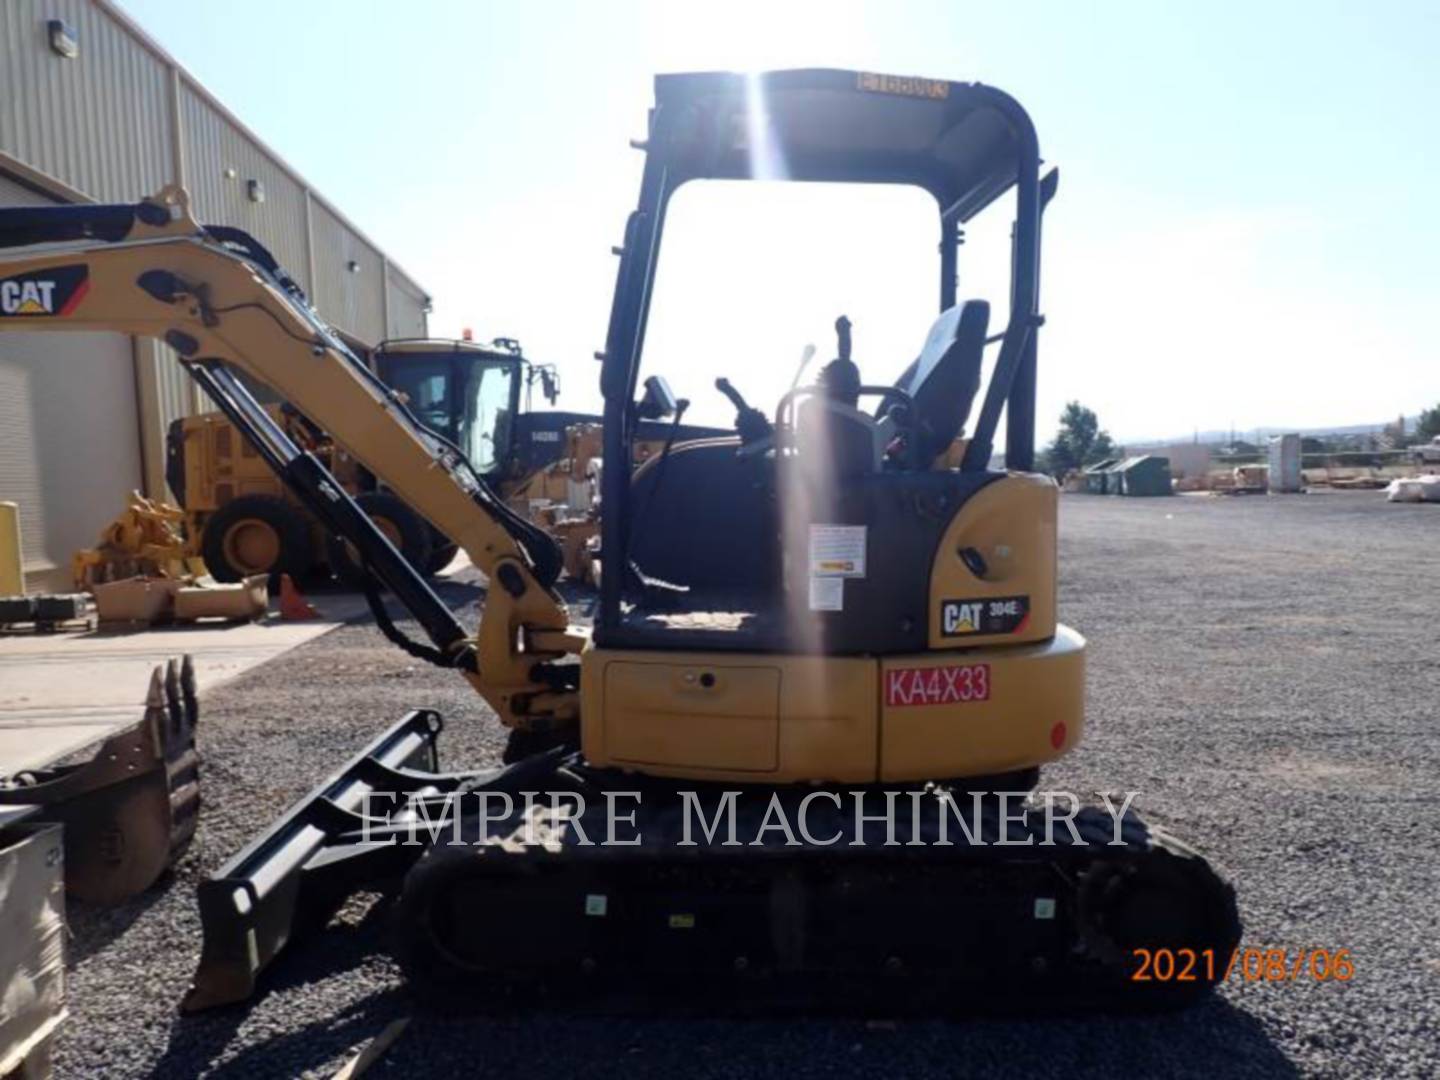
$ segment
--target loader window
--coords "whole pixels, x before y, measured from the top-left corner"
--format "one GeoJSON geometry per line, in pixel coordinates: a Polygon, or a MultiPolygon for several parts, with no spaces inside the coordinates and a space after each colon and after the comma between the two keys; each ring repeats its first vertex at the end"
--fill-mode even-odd
{"type": "Polygon", "coordinates": [[[483,474],[493,472],[503,466],[509,453],[515,384],[515,363],[487,364],[476,363],[467,370],[463,394],[462,445],[476,470],[483,474]]]}
{"type": "Polygon", "coordinates": [[[390,365],[389,373],[381,371],[383,376],[392,388],[406,395],[409,408],[424,425],[452,440],[454,436],[452,412],[448,387],[449,379],[449,361],[406,361],[390,365]]]}

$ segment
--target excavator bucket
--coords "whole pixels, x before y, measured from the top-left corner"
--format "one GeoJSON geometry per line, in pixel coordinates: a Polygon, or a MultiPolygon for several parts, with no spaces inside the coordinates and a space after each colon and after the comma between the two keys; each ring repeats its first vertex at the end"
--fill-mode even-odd
{"type": "Polygon", "coordinates": [[[194,743],[198,714],[192,659],[186,655],[182,661],[173,659],[153,671],[143,717],[136,724],[108,738],[88,762],[27,771],[0,782],[0,806],[36,805],[35,820],[59,822],[64,826],[66,891],[79,899],[96,904],[116,904],[146,890],[183,854],[193,837],[200,804],[198,758],[194,743]]]}

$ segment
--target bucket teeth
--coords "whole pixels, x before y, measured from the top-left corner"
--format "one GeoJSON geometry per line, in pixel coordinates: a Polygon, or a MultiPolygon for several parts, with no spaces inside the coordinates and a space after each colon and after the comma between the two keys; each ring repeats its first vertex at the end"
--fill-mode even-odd
{"type": "Polygon", "coordinates": [[[179,660],[173,657],[166,663],[164,681],[166,706],[170,722],[169,733],[178,734],[182,729],[185,719],[184,707],[181,694],[181,666],[179,660]]]}
{"type": "Polygon", "coordinates": [[[189,654],[184,654],[181,665],[180,682],[182,699],[187,727],[193,730],[197,724],[199,717],[198,702],[193,657],[189,654]]]}
{"type": "Polygon", "coordinates": [[[163,666],[157,666],[152,671],[145,703],[147,711],[154,709],[163,709],[165,705],[165,689],[164,670],[163,666]]]}

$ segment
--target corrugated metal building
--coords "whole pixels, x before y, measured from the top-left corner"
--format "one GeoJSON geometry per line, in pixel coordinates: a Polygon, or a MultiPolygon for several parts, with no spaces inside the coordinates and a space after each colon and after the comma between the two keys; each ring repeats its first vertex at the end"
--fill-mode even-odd
{"type": "MultiPolygon", "coordinates": [[[[243,227],[267,246],[314,300],[323,316],[361,347],[388,337],[425,335],[428,294],[245,127],[118,9],[104,0],[2,0],[0,15],[0,205],[82,202],[134,202],[173,181],[187,186],[200,221],[243,227]],[[79,46],[67,57],[67,38],[79,46]]],[[[0,499],[20,503],[27,588],[65,587],[71,553],[90,544],[133,488],[164,497],[164,432],[171,420],[209,407],[161,342],[116,334],[0,334],[0,499]]]]}

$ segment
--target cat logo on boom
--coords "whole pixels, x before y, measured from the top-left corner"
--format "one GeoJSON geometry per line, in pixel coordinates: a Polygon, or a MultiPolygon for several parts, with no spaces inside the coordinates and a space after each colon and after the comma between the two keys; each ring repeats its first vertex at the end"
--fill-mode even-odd
{"type": "Polygon", "coordinates": [[[71,265],[22,274],[0,280],[0,317],[67,316],[74,311],[88,290],[88,267],[84,265],[71,265]]]}

